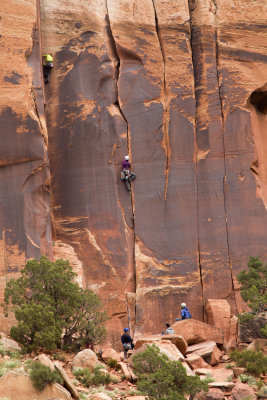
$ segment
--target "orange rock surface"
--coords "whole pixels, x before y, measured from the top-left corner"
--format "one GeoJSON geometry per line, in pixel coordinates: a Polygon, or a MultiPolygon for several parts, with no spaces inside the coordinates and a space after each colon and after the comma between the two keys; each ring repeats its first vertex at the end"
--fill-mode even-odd
{"type": "MultiPolygon", "coordinates": [[[[74,264],[81,285],[95,290],[101,297],[110,319],[107,324],[110,342],[119,347],[121,328],[129,325],[132,333],[159,334],[166,322],[172,323],[179,315],[181,302],[187,302],[194,319],[204,320],[204,306],[207,299],[227,299],[233,315],[244,307],[238,292],[237,273],[245,267],[250,255],[266,258],[267,207],[266,118],[267,111],[266,88],[267,63],[266,50],[266,24],[267,2],[259,0],[235,0],[176,0],[36,0],[11,0],[1,9],[1,49],[4,59],[0,73],[0,205],[0,295],[2,299],[6,280],[18,272],[27,259],[45,254],[52,258],[54,244],[55,258],[68,257],[74,264]],[[130,195],[120,180],[121,160],[128,152],[136,176],[130,195]],[[54,58],[54,67],[49,84],[43,86],[41,53],[51,53],[54,58]]],[[[0,316],[0,328],[5,328],[5,319],[0,316]]]]}

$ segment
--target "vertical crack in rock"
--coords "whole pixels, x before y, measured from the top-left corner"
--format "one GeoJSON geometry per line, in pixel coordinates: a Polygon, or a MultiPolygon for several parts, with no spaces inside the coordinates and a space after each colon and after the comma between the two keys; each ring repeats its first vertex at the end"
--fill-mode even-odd
{"type": "MultiPolygon", "coordinates": [[[[109,15],[108,5],[106,0],[106,8],[107,16],[106,14],[107,30],[107,34],[110,40],[113,55],[116,61],[114,65],[115,71],[116,98],[115,104],[114,104],[117,108],[121,116],[124,120],[126,124],[127,146],[127,150],[129,155],[131,155],[131,139],[129,125],[128,121],[122,109],[121,100],[119,94],[119,87],[118,83],[120,78],[121,70],[121,61],[118,53],[115,39],[112,30],[110,22],[109,15]]],[[[136,240],[135,227],[135,205],[133,191],[131,191],[131,204],[132,218],[133,240],[133,281],[134,291],[136,294],[136,270],[135,247],[136,240]]],[[[129,312],[128,301],[126,298],[128,314],[128,320],[131,317],[129,312]]]]}
{"type": "MultiPolygon", "coordinates": [[[[36,92],[34,87],[31,88],[31,93],[33,101],[33,106],[35,114],[37,118],[41,133],[42,137],[47,148],[48,145],[48,137],[47,130],[43,125],[43,123],[39,113],[38,106],[36,98],[36,92]]],[[[44,102],[44,99],[43,100],[44,102]]]]}
{"type": "MultiPolygon", "coordinates": [[[[195,153],[196,175],[196,191],[197,213],[197,219],[196,223],[197,227],[198,254],[198,267],[199,271],[201,288],[202,304],[202,318],[204,321],[204,292],[203,277],[201,259],[200,245],[199,232],[199,199],[198,176],[198,169],[197,148],[196,127],[197,123],[197,119],[196,110],[195,113],[195,122],[194,131],[195,149],[195,153]]],[[[196,87],[195,66],[196,62],[194,58],[194,55],[192,43],[192,18],[191,13],[190,0],[188,2],[188,6],[190,22],[190,42],[191,54],[192,64],[194,79],[194,89],[195,107],[195,111],[196,109],[196,87]]]]}
{"type": "Polygon", "coordinates": [[[33,87],[32,86],[31,91],[32,96],[34,107],[35,113],[38,119],[40,125],[41,125],[39,113],[38,108],[36,101],[36,97],[35,92],[33,87]]]}
{"type": "MultiPolygon", "coordinates": [[[[229,263],[231,278],[231,286],[236,306],[236,303],[233,280],[232,264],[230,254],[229,235],[227,221],[226,194],[226,161],[224,137],[224,124],[223,101],[220,84],[219,67],[219,56],[217,24],[217,7],[216,0],[212,0],[213,8],[208,10],[205,7],[205,1],[188,0],[189,13],[190,17],[192,60],[193,65],[196,107],[196,151],[199,151],[199,144],[198,139],[200,139],[200,145],[204,145],[203,136],[198,137],[198,131],[203,134],[203,128],[206,122],[203,110],[201,106],[204,100],[210,105],[214,95],[217,93],[219,103],[218,114],[218,124],[220,124],[220,133],[222,137],[223,162],[222,169],[223,181],[222,192],[223,202],[222,211],[224,214],[224,219],[226,239],[226,257],[229,263]],[[206,57],[210,56],[214,57],[214,74],[215,80],[214,84],[215,88],[213,93],[208,93],[207,81],[209,78],[207,70],[207,62],[205,56],[205,44],[206,46],[206,57]],[[203,13],[202,17],[205,17],[205,12],[213,13],[213,19],[207,19],[207,23],[203,23],[201,17],[201,10],[203,13]],[[214,33],[214,54],[211,46],[209,49],[209,37],[211,38],[214,33]],[[200,14],[198,20],[198,11],[200,14]]],[[[200,239],[201,241],[200,211],[201,202],[200,193],[200,166],[198,158],[196,160],[197,191],[198,223],[198,235],[199,267],[201,278],[203,301],[204,299],[204,272],[202,260],[201,246],[200,239]]],[[[207,140],[205,151],[209,148],[212,144],[207,140]]]]}
{"type": "Polygon", "coordinates": [[[170,101],[171,97],[168,95],[168,91],[166,83],[166,59],[162,40],[160,30],[157,13],[155,4],[155,0],[152,0],[153,10],[154,8],[155,22],[155,26],[159,44],[159,47],[162,55],[163,69],[163,144],[163,148],[165,152],[166,156],[165,175],[165,181],[164,200],[168,199],[167,198],[168,180],[169,176],[170,162],[171,153],[169,133],[170,109],[169,111],[170,101]]]}
{"type": "Polygon", "coordinates": [[[226,162],[225,146],[224,131],[224,123],[225,121],[223,108],[223,104],[220,81],[219,70],[219,52],[218,35],[217,12],[217,5],[216,0],[212,0],[214,5],[215,13],[214,11],[215,17],[215,30],[216,52],[216,66],[217,78],[218,92],[220,104],[221,113],[222,133],[223,152],[224,156],[224,175],[222,184],[223,190],[223,201],[225,220],[228,255],[229,264],[231,273],[232,287],[234,298],[236,308],[237,310],[237,304],[234,285],[233,274],[232,261],[230,251],[229,238],[228,223],[227,219],[226,196],[226,183],[227,179],[226,162]]]}
{"type": "Polygon", "coordinates": [[[27,62],[33,73],[32,76],[32,82],[31,93],[33,101],[33,106],[36,118],[38,122],[43,139],[46,147],[47,147],[48,143],[48,138],[46,124],[44,114],[45,95],[44,90],[42,78],[42,55],[41,46],[42,48],[41,39],[40,16],[40,1],[36,0],[36,21],[33,28],[32,35],[32,45],[30,49],[28,49],[27,56],[27,62]]]}

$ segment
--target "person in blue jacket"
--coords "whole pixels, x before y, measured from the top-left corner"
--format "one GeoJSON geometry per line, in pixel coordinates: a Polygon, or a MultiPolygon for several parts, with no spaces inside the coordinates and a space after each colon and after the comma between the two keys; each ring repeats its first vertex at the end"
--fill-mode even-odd
{"type": "Polygon", "coordinates": [[[188,319],[192,318],[191,315],[191,314],[187,307],[185,303],[181,303],[181,317],[182,321],[184,319],[188,319]]]}

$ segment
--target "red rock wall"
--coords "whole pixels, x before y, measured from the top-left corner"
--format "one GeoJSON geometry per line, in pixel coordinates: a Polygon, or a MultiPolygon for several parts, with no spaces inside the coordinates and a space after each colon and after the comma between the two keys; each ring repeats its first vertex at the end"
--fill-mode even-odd
{"type": "MultiPolygon", "coordinates": [[[[5,282],[25,264],[25,260],[31,257],[39,258],[42,253],[52,257],[51,229],[49,203],[50,196],[49,183],[50,178],[47,153],[47,135],[44,117],[40,57],[40,32],[38,28],[38,8],[34,0],[1,2],[1,48],[2,60],[0,72],[0,173],[0,249],[0,297],[2,302],[5,282]]],[[[7,320],[0,314],[0,322],[1,330],[7,326],[7,320]]]]}
{"type": "MultiPolygon", "coordinates": [[[[180,301],[188,302],[194,318],[204,319],[203,302],[209,298],[226,298],[231,304],[233,313],[243,306],[237,293],[236,273],[245,267],[250,255],[264,257],[266,253],[266,165],[263,152],[266,115],[250,100],[250,109],[246,108],[248,98],[254,90],[264,85],[267,71],[265,26],[266,4],[260,0],[254,1],[252,10],[250,0],[221,1],[191,0],[82,0],[78,1],[40,0],[40,19],[43,52],[53,53],[55,67],[45,88],[46,118],[49,140],[49,158],[51,178],[53,238],[56,243],[56,257],[70,253],[78,267],[83,269],[82,281],[100,294],[110,317],[108,327],[111,341],[118,341],[118,330],[128,323],[139,332],[156,333],[167,320],[172,321],[178,316],[180,301]],[[120,162],[128,152],[137,178],[129,195],[120,179],[120,162]]],[[[34,57],[24,61],[27,76],[31,77],[25,89],[27,115],[34,116],[36,141],[41,143],[38,151],[33,150],[38,162],[45,159],[45,125],[42,118],[42,93],[40,79],[40,59],[36,44],[34,57]],[[38,87],[34,108],[30,113],[32,86],[38,87]]],[[[41,206],[40,216],[31,224],[37,246],[44,236],[51,245],[51,238],[40,232],[48,202],[42,191],[43,183],[40,172],[30,210],[31,214],[41,206]]],[[[33,40],[31,34],[39,10],[28,0],[31,10],[31,20],[26,22],[28,42],[38,42],[38,26],[33,40]]],[[[22,149],[15,127],[8,125],[12,135],[7,149],[22,149]]],[[[28,233],[24,223],[18,222],[12,229],[23,237],[28,233]]],[[[22,254],[38,257],[37,247],[26,252],[25,241],[22,254]]],[[[24,203],[17,208],[18,218],[24,214],[24,203]]],[[[22,92],[23,85],[21,80],[16,87],[22,92]]],[[[27,151],[36,147],[24,143],[27,151]]],[[[12,111],[21,115],[17,104],[12,111]]],[[[21,192],[13,188],[16,198],[21,192]]],[[[25,42],[17,46],[24,49],[25,42]]]]}

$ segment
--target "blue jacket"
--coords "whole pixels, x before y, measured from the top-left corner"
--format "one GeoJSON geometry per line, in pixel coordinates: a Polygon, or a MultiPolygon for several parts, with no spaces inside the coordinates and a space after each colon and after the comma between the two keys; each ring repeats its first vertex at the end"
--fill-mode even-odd
{"type": "Polygon", "coordinates": [[[181,319],[187,319],[191,318],[191,314],[187,307],[186,307],[182,309],[181,312],[181,319]]]}

